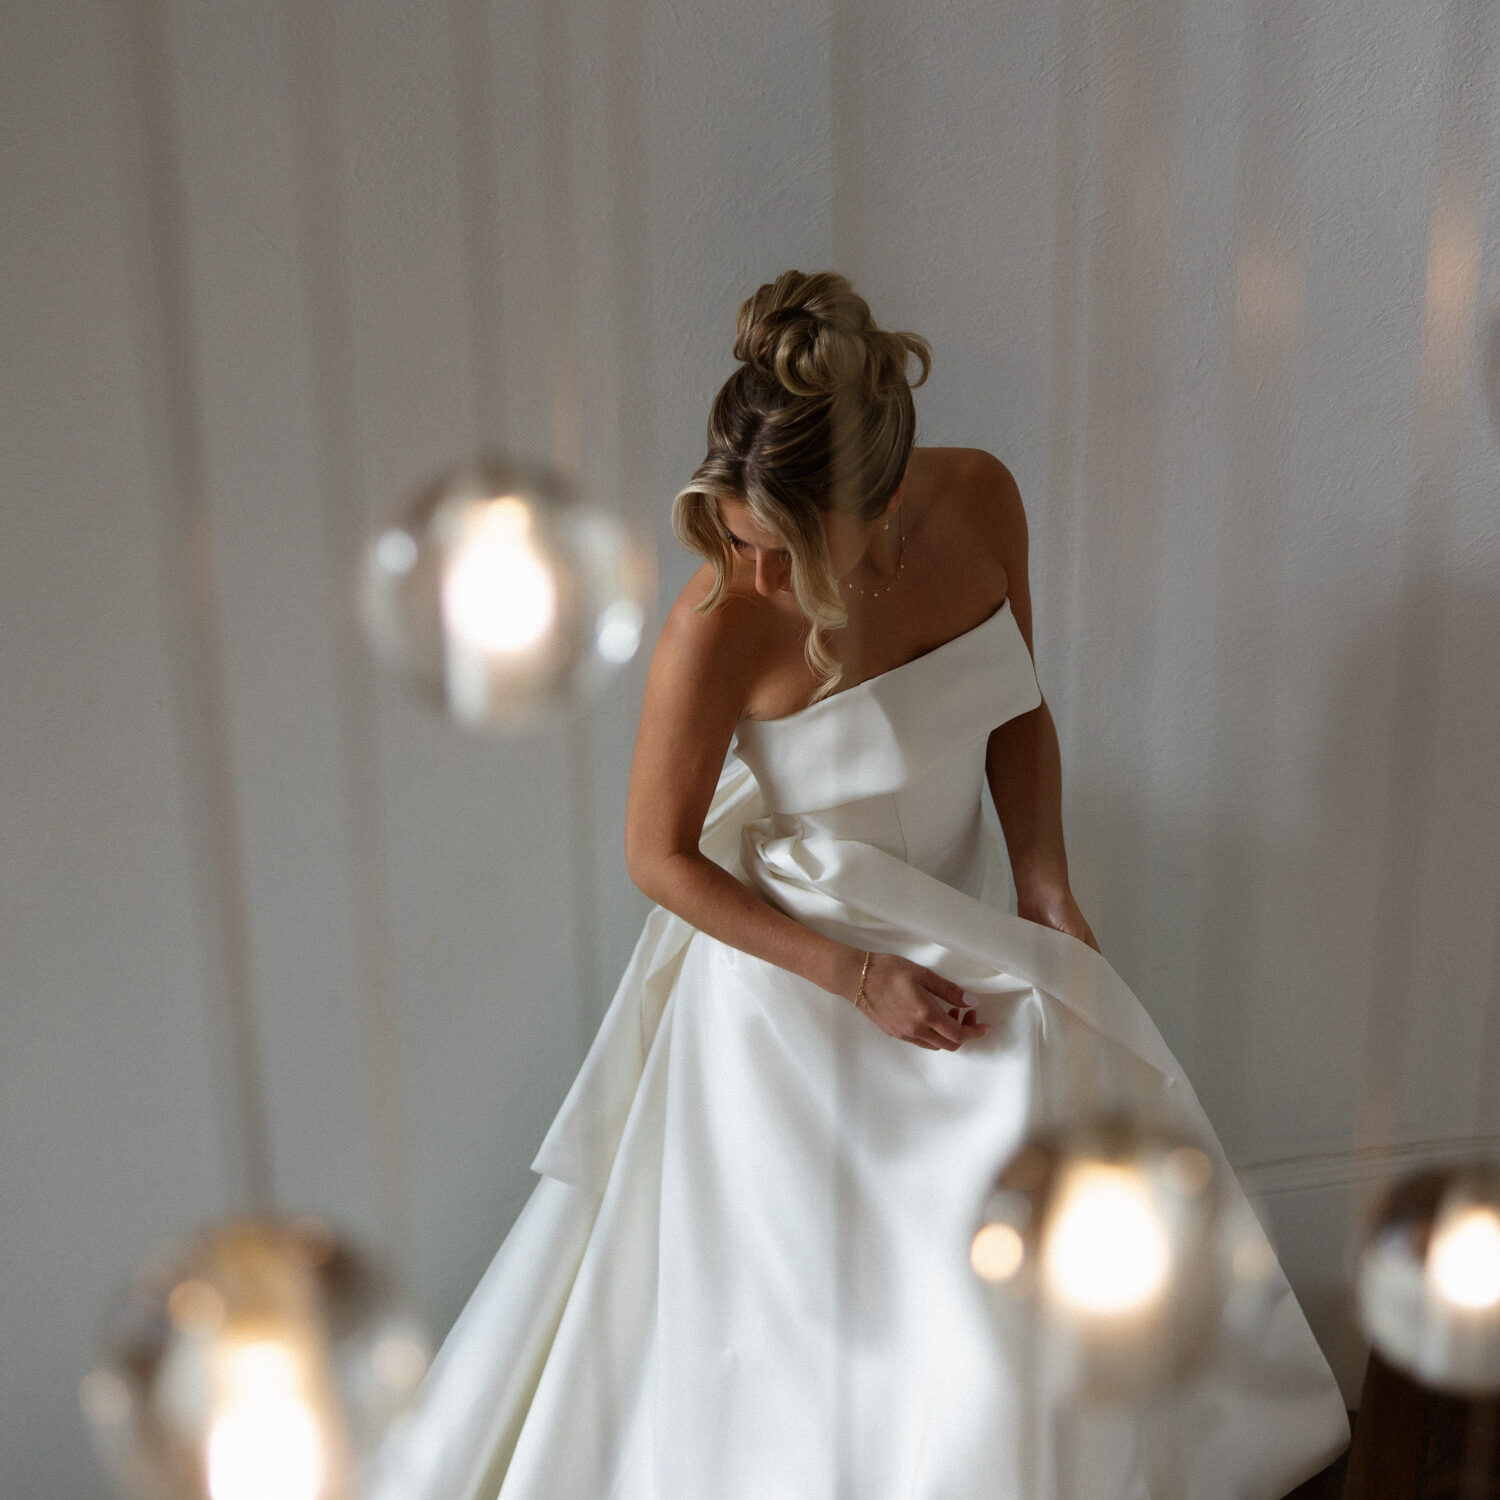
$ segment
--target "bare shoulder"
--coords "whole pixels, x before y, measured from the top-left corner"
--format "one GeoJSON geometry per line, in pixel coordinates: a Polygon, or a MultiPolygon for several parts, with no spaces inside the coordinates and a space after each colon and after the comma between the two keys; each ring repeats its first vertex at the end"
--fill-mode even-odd
{"type": "Polygon", "coordinates": [[[651,673],[654,678],[669,677],[677,688],[694,694],[709,693],[719,702],[730,700],[742,706],[749,696],[768,650],[777,634],[778,620],[757,596],[729,590],[710,611],[700,609],[713,587],[713,570],[705,565],[687,582],[668,611],[652,657],[651,673]]]}
{"type": "Polygon", "coordinates": [[[651,658],[632,766],[626,813],[626,857],[632,876],[653,899],[660,894],[656,880],[663,856],[696,850],[713,791],[753,680],[757,614],[742,594],[729,593],[710,611],[697,608],[711,595],[712,569],[705,568],[692,578],[670,607],[651,658]]]}
{"type": "Polygon", "coordinates": [[[1025,559],[1028,538],[1027,523],[1018,485],[1007,465],[985,449],[963,447],[913,449],[912,460],[917,465],[913,475],[931,507],[950,511],[949,519],[991,552],[1009,570],[1025,559]]]}

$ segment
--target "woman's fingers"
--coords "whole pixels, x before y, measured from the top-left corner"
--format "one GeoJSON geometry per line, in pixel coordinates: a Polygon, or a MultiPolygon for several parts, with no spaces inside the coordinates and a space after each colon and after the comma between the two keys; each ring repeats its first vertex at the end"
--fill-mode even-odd
{"type": "Polygon", "coordinates": [[[973,1010],[973,1006],[964,990],[936,976],[932,976],[933,982],[924,983],[923,987],[929,996],[939,1007],[944,1014],[953,1015],[956,1020],[962,1020],[965,1014],[973,1010]]]}
{"type": "Polygon", "coordinates": [[[959,986],[929,970],[921,970],[924,988],[940,1000],[952,1005],[964,1006],[967,1002],[964,990],[959,986]]]}
{"type": "Polygon", "coordinates": [[[972,1032],[966,1032],[959,1019],[949,1015],[940,1002],[933,1002],[925,1019],[925,1024],[946,1041],[956,1047],[972,1037],[972,1032]]]}
{"type": "Polygon", "coordinates": [[[949,1051],[958,1050],[960,1042],[948,1038],[929,1025],[918,1027],[911,1039],[918,1045],[926,1046],[934,1050],[944,1050],[949,1051]]]}
{"type": "Polygon", "coordinates": [[[977,1021],[972,1015],[965,1019],[954,1018],[935,1010],[924,1020],[918,1021],[905,1039],[932,1050],[957,1051],[964,1043],[978,1039],[989,1031],[988,1025],[977,1021]]]}
{"type": "Polygon", "coordinates": [[[889,973],[885,983],[896,981],[879,999],[870,1017],[891,1035],[931,1050],[955,1051],[965,1042],[975,1040],[987,1033],[989,1026],[981,1023],[962,988],[929,970],[896,958],[893,973],[889,973]],[[896,1019],[913,999],[917,1001],[917,1011],[907,1011],[905,1024],[896,1019]]]}

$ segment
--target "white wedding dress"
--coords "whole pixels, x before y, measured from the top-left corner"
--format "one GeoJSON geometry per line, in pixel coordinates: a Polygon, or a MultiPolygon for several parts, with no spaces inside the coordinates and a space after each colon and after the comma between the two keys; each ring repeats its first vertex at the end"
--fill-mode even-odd
{"type": "MultiPolygon", "coordinates": [[[[1069,1458],[1066,1491],[1052,1473],[1022,1372],[990,1320],[966,1254],[986,1185],[1027,1128],[1062,1116],[1091,1079],[1196,1129],[1232,1184],[1229,1166],[1190,1085],[1141,1004],[1103,958],[1075,938],[1011,915],[993,898],[1000,853],[980,814],[989,731],[1041,701],[1029,654],[1007,603],[980,625],[919,658],[778,720],[742,722],[704,828],[702,849],[807,926],[860,947],[900,953],[964,986],[990,1032],[950,1054],[891,1039],[848,1002],[654,909],[590,1051],[533,1164],[542,1178],[436,1358],[412,1415],[387,1444],[378,1500],[1076,1500],[1151,1500],[1149,1443],[1135,1418],[1105,1423],[1069,1458]]],[[[1247,1358],[1202,1377],[1180,1400],[1181,1492],[1193,1500],[1276,1500],[1339,1455],[1350,1436],[1341,1394],[1279,1266],[1274,1267],[1270,1312],[1247,1358]]],[[[1232,1207],[1262,1234],[1237,1183],[1232,1207]]]]}

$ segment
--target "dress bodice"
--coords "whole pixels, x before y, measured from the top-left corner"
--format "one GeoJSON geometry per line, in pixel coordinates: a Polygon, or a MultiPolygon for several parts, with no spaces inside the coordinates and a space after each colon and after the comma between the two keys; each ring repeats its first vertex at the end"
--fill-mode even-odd
{"type": "Polygon", "coordinates": [[[758,782],[774,833],[794,836],[815,832],[874,846],[961,890],[976,895],[983,877],[981,804],[987,737],[996,726],[1042,702],[1030,655],[1007,600],[982,623],[925,654],[779,719],[741,721],[734,750],[758,782]]]}

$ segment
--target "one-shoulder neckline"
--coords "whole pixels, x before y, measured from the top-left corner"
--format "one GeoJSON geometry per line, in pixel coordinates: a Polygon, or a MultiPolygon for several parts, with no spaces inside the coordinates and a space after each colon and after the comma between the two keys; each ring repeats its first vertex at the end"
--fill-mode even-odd
{"type": "Polygon", "coordinates": [[[846,689],[841,689],[789,713],[770,718],[743,717],[736,726],[737,733],[747,725],[760,727],[780,725],[801,720],[849,695],[886,681],[919,664],[925,663],[985,630],[1010,609],[1009,593],[988,616],[970,628],[892,667],[863,679],[846,689]]]}

